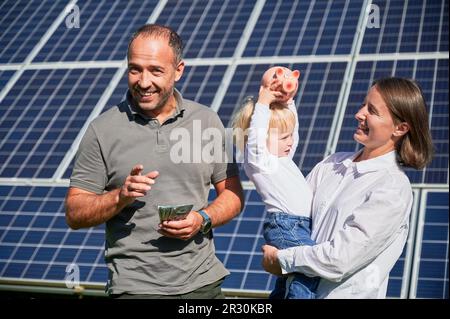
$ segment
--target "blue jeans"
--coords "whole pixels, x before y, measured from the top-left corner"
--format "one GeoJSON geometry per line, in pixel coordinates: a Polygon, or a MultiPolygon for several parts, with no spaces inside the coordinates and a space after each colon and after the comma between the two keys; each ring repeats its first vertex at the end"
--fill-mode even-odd
{"type": "MultiPolygon", "coordinates": [[[[280,212],[278,213],[268,213],[264,225],[264,237],[267,244],[277,247],[279,250],[302,245],[315,245],[315,243],[311,238],[311,219],[307,217],[297,216],[280,212]]],[[[300,273],[296,273],[283,277],[278,277],[274,289],[268,298],[272,299],[315,299],[315,294],[320,278],[321,277],[309,277],[300,273]]]]}

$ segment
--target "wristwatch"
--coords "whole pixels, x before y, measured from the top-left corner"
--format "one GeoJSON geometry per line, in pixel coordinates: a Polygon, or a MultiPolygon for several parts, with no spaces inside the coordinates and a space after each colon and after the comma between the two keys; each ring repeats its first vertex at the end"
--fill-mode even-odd
{"type": "Polygon", "coordinates": [[[201,233],[206,234],[211,230],[212,226],[211,220],[209,216],[204,210],[201,210],[197,212],[202,216],[203,220],[202,224],[200,229],[201,233]]]}

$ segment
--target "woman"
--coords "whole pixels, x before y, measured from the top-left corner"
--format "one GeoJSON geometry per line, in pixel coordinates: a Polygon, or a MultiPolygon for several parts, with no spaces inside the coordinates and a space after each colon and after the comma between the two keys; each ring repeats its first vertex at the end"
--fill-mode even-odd
{"type": "Polygon", "coordinates": [[[312,211],[312,238],[318,243],[313,246],[301,246],[280,250],[268,245],[263,246],[263,266],[265,270],[276,275],[300,272],[308,276],[318,276],[322,278],[317,291],[317,298],[385,298],[389,273],[401,254],[407,238],[409,219],[413,198],[410,183],[401,166],[421,169],[431,160],[433,149],[428,124],[428,117],[422,92],[416,83],[410,80],[399,78],[385,78],[374,82],[362,106],[355,116],[358,126],[354,134],[354,139],[365,147],[356,153],[337,153],[330,156],[317,165],[306,178],[312,189],[314,197],[312,211]]]}

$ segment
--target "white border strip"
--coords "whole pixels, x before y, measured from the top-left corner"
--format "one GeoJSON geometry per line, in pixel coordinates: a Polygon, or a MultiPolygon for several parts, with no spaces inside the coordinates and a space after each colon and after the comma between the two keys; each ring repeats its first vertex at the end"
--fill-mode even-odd
{"type": "MultiPolygon", "coordinates": [[[[308,55],[304,56],[287,56],[265,57],[220,58],[204,58],[184,59],[187,66],[215,66],[237,64],[235,65],[256,64],[273,64],[277,63],[282,64],[311,63],[346,62],[351,62],[351,55],[308,55]]],[[[37,62],[26,65],[25,69],[33,70],[48,69],[79,69],[102,68],[119,68],[123,61],[113,60],[111,61],[83,61],[61,62],[37,62]]],[[[408,60],[430,60],[449,59],[449,52],[432,52],[428,53],[399,53],[377,54],[367,54],[359,55],[354,59],[358,62],[363,61],[377,62],[375,61],[408,60]]],[[[0,71],[19,70],[23,67],[23,64],[17,63],[0,64],[0,71]]]]}
{"type": "Polygon", "coordinates": [[[411,211],[409,230],[407,241],[407,249],[405,254],[404,261],[402,280],[400,295],[400,299],[407,299],[409,296],[409,291],[411,276],[411,272],[413,261],[415,246],[414,239],[416,238],[416,234],[418,215],[418,211],[421,189],[414,189],[413,192],[414,199],[411,211]]]}

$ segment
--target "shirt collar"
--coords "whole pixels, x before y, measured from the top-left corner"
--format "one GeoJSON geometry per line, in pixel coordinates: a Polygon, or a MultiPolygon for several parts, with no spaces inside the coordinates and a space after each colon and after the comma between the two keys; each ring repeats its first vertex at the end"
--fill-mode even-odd
{"type": "MultiPolygon", "coordinates": [[[[175,88],[173,93],[175,97],[176,102],[175,111],[171,117],[168,118],[170,119],[174,119],[181,115],[185,112],[186,109],[183,100],[181,93],[175,88]]],[[[133,103],[131,94],[129,90],[127,90],[126,97],[126,103],[130,112],[134,117],[139,116],[146,120],[153,120],[153,118],[151,118],[141,112],[140,111],[133,103]]]]}
{"type": "Polygon", "coordinates": [[[342,164],[348,168],[352,166],[355,167],[358,172],[362,174],[365,173],[379,170],[388,168],[392,166],[398,166],[397,157],[396,151],[394,150],[385,154],[371,159],[358,162],[353,162],[353,160],[364,150],[360,150],[352,155],[352,156],[343,160],[342,164]]]}

